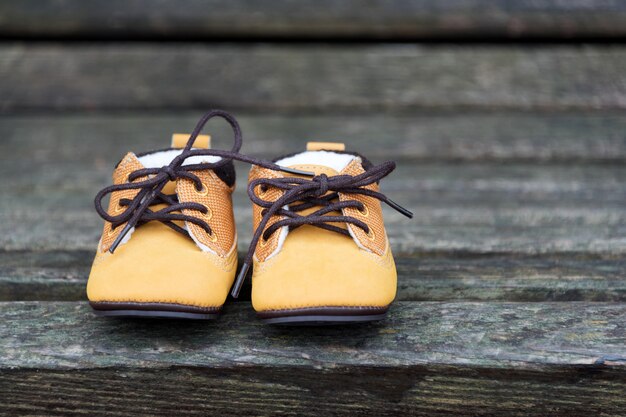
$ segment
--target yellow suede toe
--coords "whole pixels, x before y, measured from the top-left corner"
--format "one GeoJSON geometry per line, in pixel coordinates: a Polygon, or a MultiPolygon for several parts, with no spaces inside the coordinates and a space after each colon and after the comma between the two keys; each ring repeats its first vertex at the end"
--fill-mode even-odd
{"type": "Polygon", "coordinates": [[[97,302],[173,303],[201,307],[218,307],[223,305],[233,281],[237,259],[236,249],[225,257],[203,251],[190,239],[160,223],[153,222],[146,224],[135,230],[128,242],[119,246],[114,254],[99,251],[91,271],[87,287],[87,294],[90,301],[97,302]]]}
{"type": "Polygon", "coordinates": [[[281,250],[274,256],[270,257],[264,262],[255,261],[253,276],[252,303],[256,312],[318,307],[387,307],[395,298],[397,277],[394,261],[388,244],[383,257],[359,248],[350,237],[311,226],[303,226],[290,232],[281,250]]]}

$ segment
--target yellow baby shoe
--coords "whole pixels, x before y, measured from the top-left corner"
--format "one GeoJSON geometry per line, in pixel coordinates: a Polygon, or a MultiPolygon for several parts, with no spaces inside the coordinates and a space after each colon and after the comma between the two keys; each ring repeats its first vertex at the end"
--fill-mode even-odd
{"type": "Polygon", "coordinates": [[[232,295],[236,297],[249,267],[253,263],[252,284],[252,303],[259,317],[269,323],[284,324],[339,323],[372,321],[383,318],[396,294],[397,274],[382,216],[381,200],[408,217],[413,215],[379,192],[378,182],[396,168],[392,161],[375,166],[356,153],[345,152],[343,144],[311,142],[307,145],[307,151],[283,157],[274,162],[284,169],[309,172],[309,176],[298,175],[261,166],[253,166],[250,173],[248,193],[253,203],[253,221],[255,231],[247,257],[233,288],[232,295]]]}
{"type": "Polygon", "coordinates": [[[92,307],[99,316],[134,316],[215,319],[222,307],[233,282],[237,264],[237,239],[231,197],[235,183],[235,173],[232,159],[240,159],[239,151],[242,142],[241,131],[235,119],[227,113],[215,109],[202,118],[191,135],[173,135],[172,148],[140,154],[128,153],[117,165],[113,174],[113,184],[100,191],[96,197],[96,209],[105,222],[104,228],[87,286],[87,294],[92,307]],[[210,150],[210,136],[199,134],[205,123],[215,116],[225,119],[233,128],[235,140],[231,151],[210,150]],[[102,200],[110,194],[108,210],[104,210],[102,200]]]}

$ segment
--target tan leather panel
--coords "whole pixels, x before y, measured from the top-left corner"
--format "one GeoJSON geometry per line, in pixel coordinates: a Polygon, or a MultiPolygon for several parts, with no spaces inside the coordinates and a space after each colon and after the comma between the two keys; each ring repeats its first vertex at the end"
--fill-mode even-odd
{"type": "MultiPolygon", "coordinates": [[[[114,184],[121,184],[127,182],[129,174],[136,170],[144,168],[135,155],[130,151],[118,165],[114,171],[112,178],[114,184]]],[[[113,192],[110,197],[108,212],[111,215],[119,215],[126,209],[118,204],[121,199],[133,199],[140,191],[131,189],[113,192]]],[[[113,230],[110,222],[105,222],[100,245],[99,250],[103,252],[108,250],[124,227],[125,223],[120,225],[113,230]]],[[[134,179],[133,183],[145,180],[145,177],[134,179]]]]}
{"type": "MultiPolygon", "coordinates": [[[[387,239],[383,220],[382,209],[380,201],[372,197],[369,197],[358,194],[347,194],[339,193],[340,201],[353,200],[357,200],[364,204],[367,209],[363,212],[354,208],[349,208],[343,209],[343,213],[347,216],[355,217],[367,224],[370,228],[370,233],[365,233],[361,228],[351,225],[348,226],[361,245],[379,255],[384,254],[387,246],[387,239]]],[[[358,160],[352,160],[341,173],[354,176],[364,173],[364,169],[358,160]]],[[[364,188],[376,191],[380,190],[378,184],[372,184],[364,188]]]]}
{"type": "MultiPolygon", "coordinates": [[[[266,242],[263,238],[259,239],[254,255],[256,259],[262,262],[266,260],[268,256],[274,252],[278,246],[280,231],[276,231],[266,242]]],[[[283,173],[267,169],[257,166],[252,166],[249,176],[249,182],[261,178],[279,178],[284,176],[283,173]]],[[[283,192],[275,188],[270,188],[263,193],[257,186],[256,194],[264,200],[271,201],[275,201],[281,196],[283,192]]],[[[261,213],[263,208],[253,203],[253,231],[256,230],[262,219],[261,213]]],[[[284,216],[273,216],[266,226],[268,227],[285,217],[284,216]]]]}
{"type": "MultiPolygon", "coordinates": [[[[325,174],[329,177],[339,175],[339,172],[334,169],[330,167],[320,165],[310,164],[296,164],[289,167],[291,168],[306,171],[312,172],[316,175],[325,174]]],[[[322,208],[318,206],[314,206],[306,210],[300,211],[299,214],[305,216],[310,214],[322,208]]],[[[338,227],[338,228],[347,229],[347,224],[344,222],[329,222],[328,224],[338,227]]],[[[326,216],[338,216],[343,214],[339,211],[334,211],[326,214],[326,216]]],[[[290,174],[285,174],[288,176],[297,176],[290,174]]],[[[326,195],[331,194],[330,190],[326,195]]]]}
{"type": "Polygon", "coordinates": [[[180,178],[178,182],[176,191],[180,202],[193,202],[202,204],[208,208],[208,212],[203,214],[195,210],[183,210],[183,214],[196,217],[208,223],[212,230],[210,235],[201,227],[192,223],[188,223],[189,230],[198,241],[209,248],[220,256],[225,257],[231,250],[234,244],[236,236],[236,229],[232,206],[232,195],[233,189],[229,187],[211,170],[194,171],[203,184],[203,191],[197,191],[194,182],[188,179],[180,178]]]}

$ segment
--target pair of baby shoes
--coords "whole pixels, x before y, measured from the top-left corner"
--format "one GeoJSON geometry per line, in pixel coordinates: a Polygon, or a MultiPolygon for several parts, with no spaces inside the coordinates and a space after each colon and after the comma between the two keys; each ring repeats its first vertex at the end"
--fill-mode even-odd
{"type": "Polygon", "coordinates": [[[96,195],[96,211],[106,221],[87,285],[89,303],[98,315],[212,319],[218,317],[230,290],[236,298],[252,265],[252,303],[258,317],[270,323],[333,323],[369,321],[383,318],[396,293],[397,273],[382,219],[381,200],[410,218],[410,213],[379,192],[378,182],[396,167],[392,161],[375,166],[357,153],[347,152],[341,143],[308,142],[306,151],[281,157],[271,162],[241,155],[242,135],[237,121],[228,113],[216,109],[204,115],[190,135],[174,134],[171,148],[140,154],[129,153],[116,165],[112,184],[96,195]],[[237,236],[232,201],[235,179],[234,159],[252,164],[247,192],[252,202],[253,237],[238,274],[237,236]],[[234,134],[234,144],[231,150],[210,150],[210,136],[200,134],[207,120],[219,116],[229,122],[234,134]],[[108,210],[102,203],[109,196],[108,210]]]}

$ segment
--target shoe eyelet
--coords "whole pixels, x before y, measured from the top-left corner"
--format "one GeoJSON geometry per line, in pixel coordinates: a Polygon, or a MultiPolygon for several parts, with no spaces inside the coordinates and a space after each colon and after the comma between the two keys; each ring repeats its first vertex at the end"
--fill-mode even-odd
{"type": "Polygon", "coordinates": [[[368,205],[363,204],[363,210],[359,209],[357,209],[359,213],[362,217],[368,217],[369,215],[369,210],[367,206],[368,205]]]}
{"type": "Polygon", "coordinates": [[[369,226],[369,230],[366,234],[366,235],[369,240],[374,240],[376,236],[372,228],[370,227],[369,226]]]}
{"type": "Polygon", "coordinates": [[[268,240],[264,239],[261,235],[261,237],[258,242],[258,244],[261,248],[266,247],[269,242],[269,238],[268,240]]]}
{"type": "Polygon", "coordinates": [[[126,210],[125,209],[125,208],[119,204],[119,201],[118,203],[114,208],[113,210],[115,214],[118,214],[126,210]]]}
{"type": "Polygon", "coordinates": [[[266,196],[269,190],[269,187],[262,185],[261,186],[260,184],[259,189],[257,196],[260,198],[262,198],[266,196]]]}
{"type": "Polygon", "coordinates": [[[213,230],[212,233],[208,235],[210,242],[215,243],[217,240],[218,239],[217,236],[213,230]]]}
{"type": "Polygon", "coordinates": [[[212,214],[213,214],[211,209],[207,206],[205,206],[207,210],[207,212],[206,213],[202,213],[202,217],[207,220],[210,220],[212,218],[212,214]]]}
{"type": "Polygon", "coordinates": [[[111,227],[107,232],[107,234],[106,232],[107,237],[111,237],[112,236],[116,233],[115,229],[114,229],[111,227]]]}
{"type": "Polygon", "coordinates": [[[202,183],[202,189],[198,191],[196,188],[196,193],[199,195],[204,196],[208,195],[209,190],[205,183],[202,183]]]}

